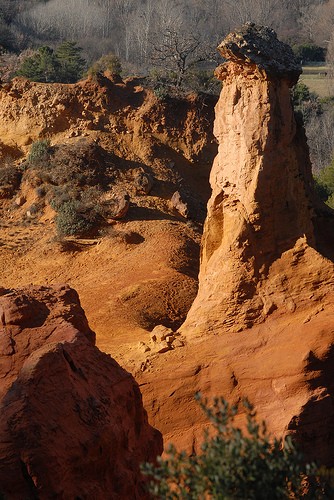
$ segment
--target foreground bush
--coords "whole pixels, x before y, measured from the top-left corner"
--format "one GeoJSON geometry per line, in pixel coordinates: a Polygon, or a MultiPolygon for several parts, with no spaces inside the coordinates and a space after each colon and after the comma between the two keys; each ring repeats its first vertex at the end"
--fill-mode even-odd
{"type": "Polygon", "coordinates": [[[215,400],[210,409],[198,394],[196,398],[216,431],[216,435],[210,439],[207,431],[200,453],[189,456],[184,452],[178,453],[172,445],[168,451],[170,457],[167,461],[157,457],[158,467],[148,463],[141,465],[142,473],[153,478],[147,487],[154,498],[170,500],[182,499],[187,500],[213,499],[218,500],[269,500],[289,498],[307,499],[333,498],[324,496],[324,492],[314,477],[317,469],[315,464],[305,464],[303,456],[298,450],[289,436],[284,440],[270,440],[264,423],[258,424],[252,407],[246,400],[244,404],[247,416],[247,432],[232,425],[237,408],[229,405],[223,398],[215,400]]]}

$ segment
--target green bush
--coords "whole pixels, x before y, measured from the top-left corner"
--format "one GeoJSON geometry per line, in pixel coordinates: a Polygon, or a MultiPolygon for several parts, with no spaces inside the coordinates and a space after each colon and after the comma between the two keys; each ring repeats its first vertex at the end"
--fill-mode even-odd
{"type": "Polygon", "coordinates": [[[88,71],[88,75],[95,79],[97,78],[98,74],[102,74],[108,70],[111,74],[116,75],[120,75],[122,71],[122,66],[119,57],[111,53],[103,56],[90,67],[88,71]]]}
{"type": "Polygon", "coordinates": [[[219,95],[222,87],[222,82],[215,77],[213,69],[210,70],[201,68],[201,63],[193,62],[187,69],[185,73],[183,85],[186,89],[197,92],[204,92],[219,95]]]}
{"type": "Polygon", "coordinates": [[[317,194],[319,198],[323,201],[329,206],[334,209],[334,157],[330,165],[328,165],[323,169],[319,173],[319,175],[314,175],[314,187],[317,194]]]}
{"type": "Polygon", "coordinates": [[[51,147],[48,140],[43,139],[32,143],[28,157],[22,168],[26,179],[33,178],[35,183],[38,177],[39,184],[51,184],[60,186],[67,185],[80,187],[107,183],[106,179],[103,152],[102,148],[97,145],[86,140],[80,140],[74,144],[62,144],[51,147]]]}
{"type": "Polygon", "coordinates": [[[308,61],[312,62],[321,61],[325,61],[326,57],[326,49],[315,44],[306,42],[301,44],[295,44],[292,48],[296,56],[303,61],[308,61]]]}
{"type": "Polygon", "coordinates": [[[319,96],[315,92],[311,92],[307,86],[302,82],[298,82],[295,86],[290,89],[290,94],[294,110],[301,113],[303,118],[304,124],[310,121],[312,117],[316,116],[322,113],[322,108],[319,100],[319,96]]]}
{"type": "Polygon", "coordinates": [[[321,180],[319,176],[315,175],[314,176],[314,188],[317,194],[317,195],[322,201],[326,202],[331,195],[331,191],[325,183],[321,180]]]}
{"type": "Polygon", "coordinates": [[[3,185],[10,186],[14,189],[16,189],[19,185],[21,177],[21,173],[18,170],[14,165],[8,165],[4,164],[6,165],[0,166],[0,185],[3,186],[3,185]]]}
{"type": "Polygon", "coordinates": [[[41,139],[36,141],[31,144],[29,153],[27,159],[28,163],[32,163],[37,160],[38,160],[47,156],[49,152],[50,143],[50,139],[41,139]]]}
{"type": "Polygon", "coordinates": [[[292,98],[292,102],[294,106],[300,106],[303,101],[309,101],[311,98],[311,93],[307,85],[302,82],[299,81],[295,86],[293,86],[290,92],[291,98],[292,98]]]}
{"type": "Polygon", "coordinates": [[[98,225],[101,220],[98,208],[95,206],[86,205],[78,200],[70,200],[60,204],[55,200],[51,200],[51,207],[59,213],[55,218],[58,236],[80,236],[90,232],[98,225]]]}
{"type": "Polygon", "coordinates": [[[334,193],[333,193],[327,198],[326,203],[330,208],[334,209],[334,193]]]}
{"type": "Polygon", "coordinates": [[[168,451],[170,458],[166,460],[157,457],[158,466],[149,463],[141,464],[142,474],[153,477],[147,488],[154,498],[170,500],[204,500],[209,498],[216,500],[269,500],[288,498],[308,498],[313,500],[323,498],[323,493],[314,477],[316,470],[316,464],[305,464],[303,456],[298,450],[289,436],[284,440],[271,440],[264,423],[258,424],[252,407],[246,400],[244,404],[247,416],[247,433],[232,424],[237,411],[235,406],[230,406],[223,398],[215,399],[211,408],[197,394],[196,398],[217,433],[211,439],[207,430],[205,440],[201,447],[201,453],[189,456],[184,451],[179,453],[171,445],[168,451]]]}

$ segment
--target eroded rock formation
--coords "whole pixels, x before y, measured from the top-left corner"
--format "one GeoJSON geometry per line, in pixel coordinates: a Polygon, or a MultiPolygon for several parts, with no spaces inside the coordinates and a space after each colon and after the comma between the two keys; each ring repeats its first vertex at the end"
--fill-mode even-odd
{"type": "Polygon", "coordinates": [[[146,412],[143,407],[139,387],[131,375],[124,370],[109,356],[98,350],[94,345],[95,336],[89,327],[76,292],[65,284],[51,287],[31,286],[13,290],[3,290],[0,299],[0,364],[1,368],[0,383],[0,488],[7,499],[51,499],[89,498],[94,499],[138,499],[146,497],[143,480],[139,472],[139,463],[156,457],[162,450],[162,436],[148,424],[146,412]]]}
{"type": "Polygon", "coordinates": [[[288,89],[297,82],[301,69],[290,47],[278,41],[273,31],[249,23],[228,36],[218,48],[220,53],[230,61],[216,69],[216,74],[224,83],[216,111],[214,132],[219,142],[219,150],[212,169],[210,179],[212,191],[203,235],[199,293],[188,316],[186,325],[196,329],[215,332],[220,329],[238,331],[263,321],[276,310],[290,313],[307,303],[311,294],[314,304],[333,289],[333,264],[318,253],[312,218],[314,214],[311,167],[307,155],[300,150],[308,151],[301,126],[296,123],[288,89]]]}
{"type": "Polygon", "coordinates": [[[72,85],[35,83],[19,77],[0,86],[0,158],[4,162],[0,168],[0,272],[3,285],[10,288],[26,283],[40,284],[66,282],[77,290],[91,326],[97,334],[97,346],[121,360],[120,352],[128,352],[133,341],[136,346],[148,330],[161,323],[176,329],[182,324],[197,292],[198,263],[202,224],[210,191],[208,178],[217,145],[212,133],[213,113],[216,96],[189,95],[184,99],[159,100],[141,77],[119,81],[100,75],[96,81],[89,79],[72,85]],[[99,205],[106,221],[93,245],[77,245],[56,239],[55,213],[49,204],[57,191],[63,201],[79,194],[87,201],[99,205]],[[36,170],[24,162],[31,141],[50,138],[52,146],[51,156],[36,170]],[[189,219],[185,219],[172,208],[171,197],[179,189],[189,209],[189,219]],[[15,169],[10,157],[19,158],[15,169]],[[16,176],[22,177],[20,187],[16,176]],[[10,171],[14,175],[7,181],[10,171]]]}
{"type": "Polygon", "coordinates": [[[227,37],[219,47],[220,53],[231,61],[218,68],[217,74],[223,81],[223,87],[217,107],[214,130],[219,142],[219,150],[211,172],[212,195],[209,202],[203,238],[198,295],[180,331],[186,338],[180,355],[175,351],[165,353],[164,366],[170,366],[168,375],[161,384],[157,375],[162,368],[162,361],[157,360],[136,378],[142,383],[145,406],[153,416],[152,422],[163,431],[166,443],[170,441],[189,450],[196,449],[202,438],[203,417],[193,401],[194,392],[199,391],[208,398],[222,395],[232,403],[239,404],[245,396],[254,404],[260,418],[264,418],[271,433],[279,437],[289,432],[299,439],[308,458],[316,458],[328,465],[334,465],[334,364],[333,354],[334,332],[334,265],[328,257],[334,213],[317,201],[313,191],[310,161],[304,131],[293,115],[288,88],[296,82],[300,69],[289,47],[279,42],[272,30],[248,24],[227,37]]]}

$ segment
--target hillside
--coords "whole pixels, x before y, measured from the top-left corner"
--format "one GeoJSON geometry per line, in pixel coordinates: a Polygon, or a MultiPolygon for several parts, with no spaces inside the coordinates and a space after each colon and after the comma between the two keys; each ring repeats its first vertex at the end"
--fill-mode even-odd
{"type": "Polygon", "coordinates": [[[115,82],[104,76],[97,83],[89,80],[74,85],[36,84],[20,78],[3,85],[0,91],[2,182],[0,245],[2,286],[11,287],[31,283],[37,284],[68,283],[77,290],[91,326],[97,334],[97,345],[120,360],[122,353],[146,338],[147,332],[159,323],[177,328],[183,321],[197,290],[199,246],[209,190],[208,175],[217,147],[211,131],[215,98],[192,95],[183,100],[160,101],[136,79],[115,82]],[[50,198],[75,191],[85,192],[87,198],[96,192],[104,204],[125,192],[130,195],[130,207],[125,218],[105,220],[90,237],[74,241],[56,236],[55,213],[50,206],[50,198]],[[25,160],[31,143],[43,138],[50,139],[55,152],[50,162],[59,162],[48,172],[48,164],[26,169],[25,160]],[[186,218],[173,208],[170,198],[178,190],[189,208],[190,216],[186,218]],[[101,171],[101,175],[93,174],[83,187],[73,173],[75,169],[92,172],[101,171]],[[148,194],[142,194],[140,183],[146,175],[153,180],[153,186],[148,194]],[[18,177],[8,178],[11,171],[18,172],[18,177]],[[73,159],[80,157],[81,164],[73,159]]]}
{"type": "MultiPolygon", "coordinates": [[[[214,73],[224,83],[218,102],[214,97],[194,94],[182,99],[158,99],[139,77],[124,81],[109,74],[72,85],[40,84],[17,78],[0,88],[0,129],[2,160],[0,171],[1,212],[0,249],[2,280],[0,294],[5,387],[10,377],[17,377],[9,396],[9,410],[13,408],[11,397],[26,409],[22,387],[29,391],[43,366],[45,353],[59,362],[59,378],[83,391],[74,410],[71,390],[69,415],[90,424],[95,414],[95,402],[86,397],[96,384],[86,377],[90,370],[100,379],[100,362],[87,362],[85,355],[76,357],[76,342],[87,345],[85,351],[112,368],[108,354],[135,377],[120,372],[132,384],[134,397],[126,404],[121,389],[115,400],[125,405],[130,416],[128,428],[138,437],[143,423],[145,436],[161,449],[160,435],[148,423],[162,433],[165,447],[170,441],[190,452],[199,449],[205,419],[194,399],[196,391],[209,398],[222,395],[241,410],[236,423],[242,422],[242,400],[248,397],[273,436],[293,435],[308,458],[332,468],[334,461],[333,349],[334,299],[333,211],[318,199],[314,190],[308,146],[302,122],[293,109],[289,90],[297,81],[302,69],[291,48],[278,40],[273,30],[247,22],[224,39],[218,50],[226,60],[214,73]],[[43,346],[30,353],[33,332],[43,337],[43,346]],[[64,282],[77,290],[87,321],[75,294],[64,282]],[[69,323],[69,334],[62,331],[64,319],[69,323]],[[95,333],[97,349],[92,345],[95,333]]],[[[135,458],[124,427],[119,442],[135,458]]],[[[112,375],[105,374],[106,389],[114,386],[112,375]]],[[[92,445],[93,454],[105,450],[103,434],[101,447],[92,445]]],[[[25,469],[37,488],[39,467],[35,476],[25,469]]],[[[8,427],[20,418],[9,412],[8,427]]],[[[49,398],[48,388],[37,395],[49,398]]]]}

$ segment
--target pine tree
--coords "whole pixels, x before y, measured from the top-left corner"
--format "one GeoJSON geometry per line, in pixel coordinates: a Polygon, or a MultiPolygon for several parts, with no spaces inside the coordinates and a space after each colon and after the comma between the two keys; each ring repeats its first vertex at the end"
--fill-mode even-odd
{"type": "Polygon", "coordinates": [[[75,83],[82,77],[83,71],[86,65],[85,61],[80,54],[82,49],[76,46],[77,42],[69,41],[60,45],[55,51],[47,45],[40,47],[37,53],[32,56],[25,59],[20,69],[18,70],[17,75],[25,77],[33,81],[47,83],[52,83],[56,82],[63,83],[75,83]]]}
{"type": "Polygon", "coordinates": [[[21,67],[17,72],[18,76],[22,76],[27,78],[33,81],[48,83],[56,82],[58,78],[59,70],[59,64],[55,56],[54,51],[48,46],[46,45],[39,48],[37,53],[32,56],[25,59],[21,67]]]}
{"type": "Polygon", "coordinates": [[[80,56],[82,48],[76,46],[78,42],[72,41],[67,41],[60,45],[56,50],[56,57],[58,62],[60,66],[60,77],[59,81],[63,83],[75,83],[81,78],[86,65],[85,60],[80,56]]]}

